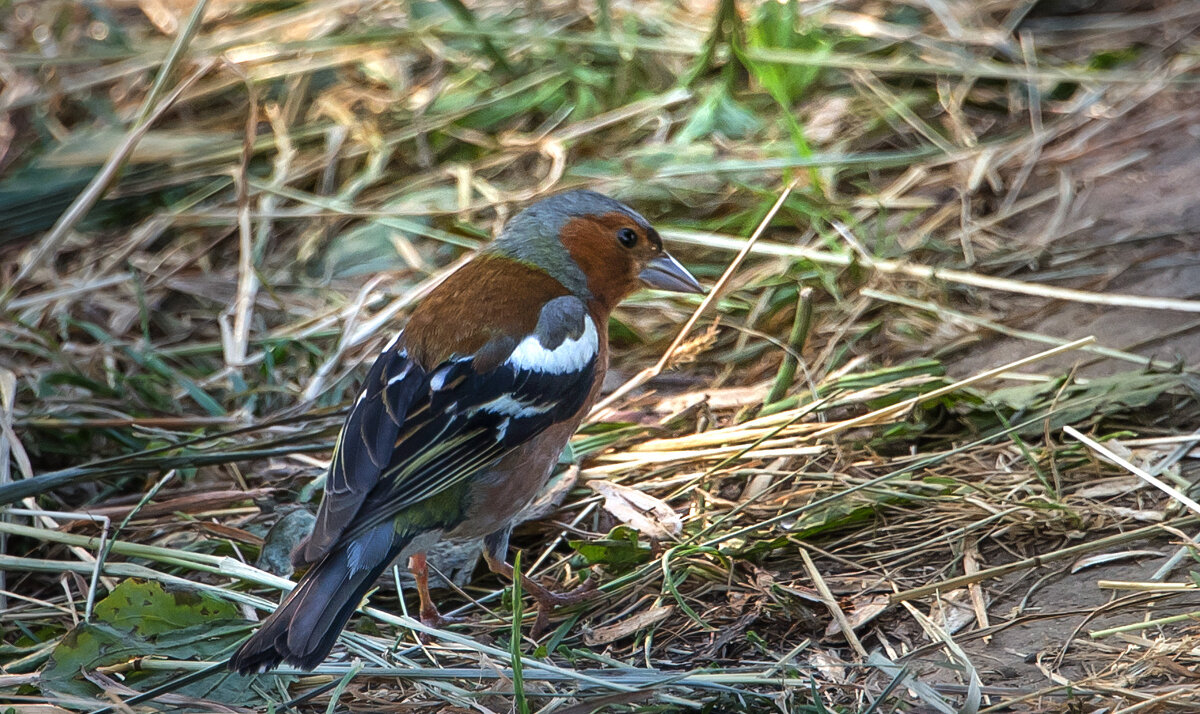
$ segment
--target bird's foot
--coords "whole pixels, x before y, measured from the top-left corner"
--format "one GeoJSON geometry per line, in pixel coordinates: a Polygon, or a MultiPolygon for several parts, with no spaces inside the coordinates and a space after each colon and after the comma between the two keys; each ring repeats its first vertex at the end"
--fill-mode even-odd
{"type": "Polygon", "coordinates": [[[549,627],[549,617],[556,609],[577,604],[585,601],[592,597],[597,591],[597,586],[594,580],[589,578],[581,585],[571,590],[564,592],[554,592],[527,578],[522,578],[524,587],[537,604],[537,615],[531,635],[536,638],[546,631],[549,627]]]}
{"type": "MultiPolygon", "coordinates": [[[[462,623],[468,619],[464,617],[443,615],[438,612],[436,608],[431,605],[428,607],[422,607],[419,614],[420,621],[424,626],[434,629],[442,629],[448,625],[462,623]]],[[[423,645],[431,644],[432,638],[429,634],[418,631],[414,631],[415,638],[423,645]]]]}
{"type": "Polygon", "coordinates": [[[596,583],[593,579],[589,578],[572,590],[564,592],[554,592],[531,581],[524,582],[523,585],[539,605],[555,608],[573,605],[585,601],[591,597],[598,589],[596,583]]]}
{"type": "MultiPolygon", "coordinates": [[[[569,591],[561,593],[552,591],[523,574],[520,578],[523,591],[529,594],[537,604],[537,616],[532,633],[535,638],[548,628],[550,615],[555,609],[580,603],[592,596],[598,590],[594,579],[588,578],[579,586],[569,591]]],[[[485,560],[492,571],[512,581],[515,574],[514,568],[491,549],[485,549],[484,554],[485,560]]]]}
{"type": "Polygon", "coordinates": [[[430,628],[440,629],[452,624],[457,624],[467,621],[466,617],[442,615],[435,607],[431,606],[427,608],[423,607],[419,614],[419,618],[422,624],[430,628]]]}

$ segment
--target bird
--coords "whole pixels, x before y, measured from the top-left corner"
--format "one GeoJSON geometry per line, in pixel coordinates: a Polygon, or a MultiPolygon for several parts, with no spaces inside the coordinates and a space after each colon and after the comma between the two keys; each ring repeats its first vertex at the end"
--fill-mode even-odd
{"type": "MultiPolygon", "coordinates": [[[[640,286],[683,293],[704,293],[702,286],[664,247],[661,236],[644,217],[625,204],[592,190],[562,192],[533,203],[511,219],[496,238],[429,292],[412,311],[406,325],[377,356],[336,440],[313,530],[293,551],[293,563],[308,569],[278,607],[229,659],[229,670],[244,674],[267,672],[282,663],[311,671],[329,655],[339,635],[373,584],[394,560],[407,558],[417,584],[422,622],[435,627],[445,623],[429,595],[426,550],[437,541],[483,539],[485,561],[491,570],[511,580],[514,570],[506,560],[513,520],[547,482],[559,456],[599,395],[608,363],[608,319],[616,305],[640,286]]],[[[522,587],[538,602],[539,618],[549,609],[586,599],[593,580],[567,593],[556,593],[523,576],[522,587]]]]}

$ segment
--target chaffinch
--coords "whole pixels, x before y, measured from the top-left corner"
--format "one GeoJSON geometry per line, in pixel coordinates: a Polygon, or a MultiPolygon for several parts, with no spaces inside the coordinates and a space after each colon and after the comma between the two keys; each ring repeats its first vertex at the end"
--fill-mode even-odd
{"type": "MultiPolygon", "coordinates": [[[[620,202],[589,190],[561,193],[534,204],[514,217],[496,240],[438,286],[415,308],[405,329],[389,342],[371,369],[338,438],[313,532],[297,549],[292,560],[310,568],[276,610],[231,658],[230,669],[243,673],[264,672],[284,661],[308,670],[322,662],[367,591],[395,558],[408,556],[417,581],[423,622],[434,625],[442,621],[429,596],[424,551],[439,539],[485,539],[485,560],[492,570],[511,579],[514,569],[505,561],[513,519],[543,487],[566,444],[598,396],[607,366],[607,322],[612,309],[641,283],[658,289],[700,293],[703,288],[663,247],[661,237],[642,216],[620,202]]],[[[538,601],[539,611],[582,599],[584,587],[559,595],[525,578],[522,586],[538,601]]]]}

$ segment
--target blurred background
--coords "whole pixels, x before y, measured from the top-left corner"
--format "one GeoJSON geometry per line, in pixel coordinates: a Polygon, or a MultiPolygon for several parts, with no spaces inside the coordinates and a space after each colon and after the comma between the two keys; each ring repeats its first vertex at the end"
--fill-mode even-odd
{"type": "Polygon", "coordinates": [[[350,654],[303,678],[287,672],[252,684],[226,674],[178,687],[155,707],[228,712],[311,694],[302,709],[407,707],[413,711],[1127,711],[1196,706],[1195,516],[1186,496],[1196,475],[1200,258],[1199,5],[1181,0],[464,1],[460,0],[0,0],[0,503],[14,509],[0,516],[0,699],[42,711],[89,710],[229,655],[261,605],[277,600],[287,547],[302,534],[338,424],[372,357],[402,324],[411,304],[531,200],[581,186],[619,197],[647,216],[716,299],[640,292],[613,316],[613,399],[594,414],[515,540],[532,568],[562,586],[593,572],[605,595],[573,611],[539,641],[514,636],[504,581],[473,573],[475,550],[444,552],[445,598],[470,618],[457,638],[419,647],[400,619],[404,598],[385,582],[344,642],[350,654]],[[343,682],[351,656],[366,667],[343,682]]]}

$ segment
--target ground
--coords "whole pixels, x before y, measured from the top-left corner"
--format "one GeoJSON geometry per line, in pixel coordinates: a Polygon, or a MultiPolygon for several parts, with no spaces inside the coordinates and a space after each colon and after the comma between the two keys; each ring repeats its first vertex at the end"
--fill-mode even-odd
{"type": "MultiPolygon", "coordinates": [[[[1056,272],[1053,263],[1019,271],[1017,277],[1104,293],[1192,299],[1200,296],[1200,206],[1195,199],[1200,174],[1200,95],[1183,85],[1157,93],[1142,106],[1106,124],[1100,141],[1104,147],[1054,165],[1051,175],[1039,177],[1046,186],[1064,176],[1075,186],[1063,229],[1049,236],[1043,229],[1059,206],[1026,212],[1013,226],[1005,250],[1036,255],[1044,248],[1067,254],[1075,245],[1086,258],[1070,265],[1080,277],[1055,280],[1043,275],[1056,272]]],[[[957,638],[980,671],[983,682],[1003,695],[1025,687],[1045,687],[1059,675],[1086,688],[1089,677],[1101,674],[1129,640],[1148,645],[1156,635],[1142,632],[1099,641],[1088,639],[1087,632],[1129,623],[1131,611],[1150,619],[1200,610],[1200,596],[1186,595],[1160,602],[1096,586],[1102,580],[1148,582],[1179,548],[1180,539],[1159,538],[1135,546],[1142,551],[1127,562],[1097,565],[1074,571],[1068,561],[1004,577],[988,588],[994,595],[989,608],[1014,622],[957,638]]],[[[1101,345],[1192,369],[1200,352],[1200,316],[1123,306],[1100,306],[1007,295],[997,301],[1011,327],[1070,340],[1094,335],[1101,345]]],[[[1030,352],[1027,340],[992,335],[959,347],[946,362],[949,373],[964,376],[1018,359],[1030,352]]],[[[1130,366],[1119,361],[1068,355],[1042,362],[1037,371],[1049,374],[1067,367],[1092,376],[1120,373],[1130,366]]],[[[1190,555],[1174,565],[1166,580],[1179,579],[1196,566],[1190,555]]],[[[1188,622],[1157,632],[1169,641],[1177,626],[1196,635],[1188,622]]],[[[1047,551],[1058,536],[1047,534],[1047,551]]],[[[1187,669],[1184,676],[1200,677],[1187,669]]]]}
{"type": "MultiPolygon", "coordinates": [[[[1049,236],[1042,230],[1058,206],[1026,213],[1013,225],[1007,250],[1028,252],[1034,256],[1050,242],[1079,247],[1085,257],[1071,265],[1082,277],[1064,280],[1048,279],[1041,274],[1057,272],[1055,264],[1023,273],[1042,281],[1100,292],[1185,299],[1200,296],[1200,210],[1194,191],[1200,179],[1200,96],[1186,86],[1158,92],[1139,108],[1105,124],[1105,132],[1098,138],[1104,150],[1089,151],[1054,166],[1054,173],[1040,178],[1047,183],[1066,177],[1075,187],[1063,230],[1049,236]],[[1122,166],[1110,174],[1111,165],[1122,166]]],[[[1104,345],[1148,357],[1191,366],[1200,350],[1200,315],[1125,307],[1098,306],[1009,297],[1003,303],[1012,327],[1072,339],[1093,334],[1104,345]]],[[[993,337],[950,362],[957,374],[969,374],[995,364],[1009,362],[1025,354],[1023,341],[993,337]]],[[[1098,360],[1084,370],[1096,374],[1123,369],[1119,362],[1098,360]]]]}
{"type": "Polygon", "coordinates": [[[302,710],[733,712],[1142,712],[1196,709],[1200,648],[1191,490],[1200,417],[1200,210],[1194,201],[1200,181],[1199,5],[1179,0],[993,0],[989,2],[529,2],[212,0],[201,17],[190,0],[29,0],[0,6],[0,436],[0,502],[25,509],[0,518],[0,699],[41,712],[92,711],[161,684],[173,691],[139,707],[213,711],[278,709],[294,698],[302,710]],[[326,663],[310,674],[287,669],[249,681],[225,674],[221,662],[284,593],[287,555],[317,503],[335,434],[370,362],[426,291],[531,200],[581,186],[613,194],[643,212],[713,293],[712,299],[638,292],[614,315],[610,402],[589,417],[551,490],[514,533],[514,552],[546,584],[567,590],[589,575],[601,585],[596,599],[554,615],[552,632],[533,636],[531,605],[461,552],[430,556],[460,589],[438,588],[439,604],[467,620],[417,640],[411,589],[400,571],[381,581],[326,663]],[[1169,495],[1134,474],[1140,467],[1177,490],[1169,495]],[[207,668],[207,679],[182,685],[177,673],[207,668]]]}

